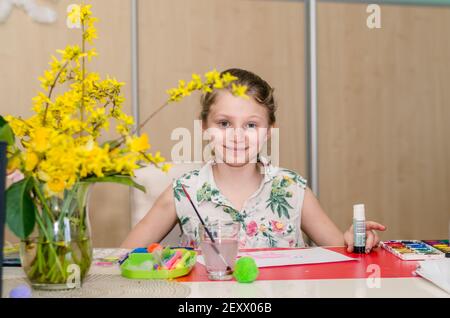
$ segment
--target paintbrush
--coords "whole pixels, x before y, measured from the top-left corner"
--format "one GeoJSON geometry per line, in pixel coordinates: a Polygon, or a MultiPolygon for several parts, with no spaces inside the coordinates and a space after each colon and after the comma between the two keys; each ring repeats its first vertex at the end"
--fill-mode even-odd
{"type": "Polygon", "coordinates": [[[227,271],[231,271],[231,268],[226,261],[215,244],[215,240],[212,235],[211,233],[205,224],[197,209],[194,204],[186,190],[183,184],[181,184],[181,186],[187,198],[191,204],[197,215],[207,234],[212,242],[212,245],[211,245],[214,250],[218,255],[222,261],[227,267],[226,268],[227,271]]]}

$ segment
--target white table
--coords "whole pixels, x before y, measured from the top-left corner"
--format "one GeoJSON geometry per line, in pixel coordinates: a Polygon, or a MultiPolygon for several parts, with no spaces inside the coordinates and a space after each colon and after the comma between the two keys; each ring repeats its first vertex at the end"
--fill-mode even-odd
{"type": "MultiPolygon", "coordinates": [[[[296,297],[346,297],[390,298],[397,297],[439,297],[450,298],[450,294],[424,279],[419,277],[403,278],[381,278],[379,288],[373,286],[365,279],[328,279],[286,280],[259,280],[251,284],[240,284],[234,281],[220,282],[209,281],[205,282],[177,282],[133,281],[121,277],[118,266],[102,267],[93,265],[88,274],[96,278],[81,289],[90,288],[90,292],[86,294],[79,292],[72,295],[67,292],[51,292],[50,297],[73,297],[143,297],[174,296],[178,297],[201,298],[274,298],[281,297],[285,298],[296,297]],[[158,289],[162,291],[169,288],[165,294],[155,294],[158,289]]],[[[20,267],[5,267],[4,272],[4,283],[17,284],[26,277],[20,267]]],[[[3,297],[8,297],[9,290],[5,289],[3,297]]]]}

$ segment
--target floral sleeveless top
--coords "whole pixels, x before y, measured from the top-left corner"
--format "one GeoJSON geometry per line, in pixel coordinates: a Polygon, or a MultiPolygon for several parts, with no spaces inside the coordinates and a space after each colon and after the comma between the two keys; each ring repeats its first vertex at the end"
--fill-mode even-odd
{"type": "Polygon", "coordinates": [[[193,208],[182,189],[181,184],[183,184],[205,222],[214,220],[235,221],[241,224],[239,248],[287,247],[305,247],[301,230],[301,213],[306,185],[306,180],[293,171],[274,166],[263,156],[259,160],[262,165],[264,177],[258,190],[246,200],[241,211],[236,210],[225,196],[221,194],[215,183],[212,168],[214,161],[209,161],[200,169],[186,173],[173,182],[173,193],[178,220],[184,236],[188,238],[189,245],[197,247],[199,242],[198,227],[200,222],[193,208]]]}

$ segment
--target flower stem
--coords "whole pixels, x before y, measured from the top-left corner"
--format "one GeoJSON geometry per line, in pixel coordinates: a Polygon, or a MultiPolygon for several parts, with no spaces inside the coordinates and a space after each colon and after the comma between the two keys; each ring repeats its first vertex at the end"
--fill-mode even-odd
{"type": "MultiPolygon", "coordinates": [[[[53,255],[54,255],[56,262],[57,265],[62,274],[63,275],[64,275],[64,271],[61,264],[60,263],[56,251],[53,246],[53,242],[50,238],[43,223],[42,222],[41,218],[38,212],[36,210],[36,220],[41,229],[49,244],[49,248],[53,255]]],[[[39,241],[38,244],[41,244],[39,241]]]]}
{"type": "Polygon", "coordinates": [[[48,215],[52,222],[53,223],[55,223],[55,220],[48,206],[46,201],[39,188],[39,186],[36,180],[33,177],[33,186],[38,197],[40,202],[42,205],[45,211],[48,215]]]}
{"type": "Polygon", "coordinates": [[[69,216],[69,209],[73,199],[74,194],[77,192],[79,187],[77,182],[70,191],[68,195],[64,200],[64,202],[62,208],[61,213],[58,219],[58,223],[59,221],[60,223],[64,216],[69,216]]]}
{"type": "MultiPolygon", "coordinates": [[[[165,107],[169,104],[169,101],[166,101],[166,102],[153,112],[140,124],[133,130],[132,134],[134,134],[139,131],[157,114],[165,107]]],[[[111,151],[121,146],[125,140],[125,136],[123,136],[115,140],[119,142],[116,145],[110,149],[110,151],[111,151]]]]}
{"type": "MultiPolygon", "coordinates": [[[[63,70],[68,66],[69,62],[68,60],[59,71],[52,84],[50,88],[49,93],[47,97],[50,99],[53,91],[59,78],[62,73],[63,70]]],[[[45,126],[46,122],[47,115],[49,106],[49,104],[47,101],[46,103],[42,125],[45,126]]]]}
{"type": "MultiPolygon", "coordinates": [[[[82,88],[81,105],[80,114],[81,122],[85,121],[84,120],[84,106],[85,88],[85,71],[86,73],[85,64],[85,55],[84,57],[85,51],[85,22],[83,18],[82,20],[82,55],[83,53],[82,62],[82,88]]],[[[80,138],[82,134],[82,131],[80,131],[80,138]]]]}
{"type": "Polygon", "coordinates": [[[160,112],[163,108],[169,104],[169,101],[167,101],[163,104],[156,110],[147,117],[133,132],[134,133],[135,133],[145,126],[154,116],[160,112]]]}

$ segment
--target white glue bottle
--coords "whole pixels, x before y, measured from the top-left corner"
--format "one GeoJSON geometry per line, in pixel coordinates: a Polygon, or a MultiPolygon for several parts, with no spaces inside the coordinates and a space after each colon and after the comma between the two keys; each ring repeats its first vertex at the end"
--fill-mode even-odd
{"type": "Polygon", "coordinates": [[[354,253],[365,253],[366,237],[365,211],[364,204],[357,204],[353,206],[353,221],[354,243],[354,253]]]}

